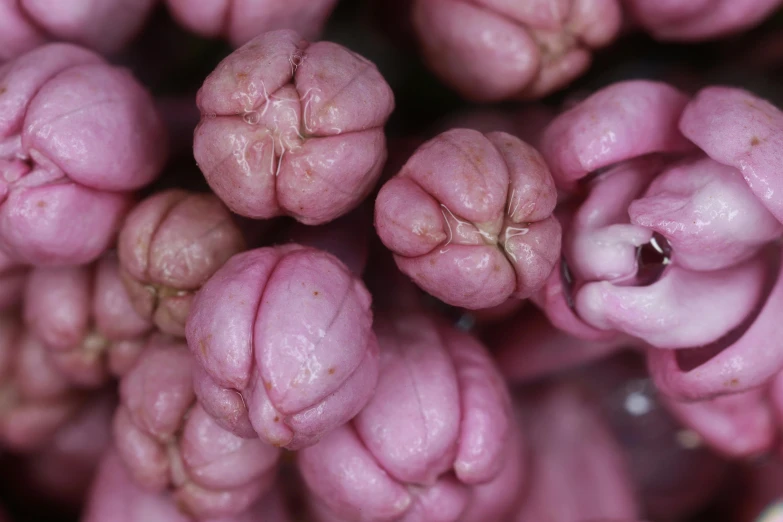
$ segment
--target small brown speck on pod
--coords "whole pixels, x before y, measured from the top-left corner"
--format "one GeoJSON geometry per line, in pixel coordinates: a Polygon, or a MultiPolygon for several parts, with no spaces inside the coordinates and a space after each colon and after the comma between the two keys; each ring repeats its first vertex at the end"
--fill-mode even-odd
{"type": "Polygon", "coordinates": [[[0,95],[5,94],[7,92],[7,88],[5,86],[1,86],[3,87],[0,87],[0,95]]]}
{"type": "Polygon", "coordinates": [[[265,381],[264,384],[265,388],[267,391],[271,391],[272,389],[272,384],[269,382],[265,381]]]}
{"type": "Polygon", "coordinates": [[[47,206],[47,204],[45,201],[41,200],[37,202],[36,206],[40,208],[43,208],[47,206]]]}
{"type": "Polygon", "coordinates": [[[279,416],[275,416],[273,420],[273,421],[277,423],[277,422],[281,421],[280,420],[279,416]]]}
{"type": "Polygon", "coordinates": [[[318,291],[314,291],[313,294],[314,296],[318,296],[319,294],[319,292],[318,291]]]}
{"type": "Polygon", "coordinates": [[[329,375],[331,375],[335,374],[336,370],[334,367],[330,367],[328,370],[329,375]]]}
{"type": "Polygon", "coordinates": [[[761,142],[761,141],[757,136],[753,136],[750,142],[751,147],[752,146],[756,146],[760,144],[761,142]]]}

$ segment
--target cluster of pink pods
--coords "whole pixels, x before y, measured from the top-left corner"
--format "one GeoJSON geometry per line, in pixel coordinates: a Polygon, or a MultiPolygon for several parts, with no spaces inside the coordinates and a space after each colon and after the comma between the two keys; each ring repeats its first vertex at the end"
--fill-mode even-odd
{"type": "MultiPolygon", "coordinates": [[[[722,46],[764,38],[752,67],[768,73],[783,54],[775,0],[20,0],[0,0],[0,505],[0,521],[57,520],[96,522],[781,522],[783,515],[783,112],[770,92],[708,81],[678,70],[646,75],[622,69],[607,83],[590,74],[610,67],[623,46],[713,53],[722,46]],[[454,98],[485,105],[452,110],[454,98]],[[163,70],[172,78],[144,85],[163,70]],[[440,96],[449,110],[433,117],[440,96]],[[149,41],[171,44],[150,54],[149,41]]],[[[733,53],[726,68],[742,68],[733,53]]]]}

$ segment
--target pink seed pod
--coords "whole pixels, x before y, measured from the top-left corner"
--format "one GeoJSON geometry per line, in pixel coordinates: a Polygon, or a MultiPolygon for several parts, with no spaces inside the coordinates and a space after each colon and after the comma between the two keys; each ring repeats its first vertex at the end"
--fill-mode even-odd
{"type": "Polygon", "coordinates": [[[0,247],[15,260],[33,265],[64,265],[83,264],[93,261],[111,245],[131,202],[131,192],[151,182],[158,174],[165,160],[167,143],[164,126],[148,93],[126,70],[111,66],[96,54],[69,44],[48,44],[0,66],[0,237],[0,247]]]}
{"type": "Polygon", "coordinates": [[[133,365],[153,328],[150,322],[136,313],[121,280],[119,263],[115,255],[107,254],[94,264],[68,267],[36,268],[31,271],[25,290],[24,311],[25,321],[30,330],[51,352],[50,357],[63,375],[76,385],[91,388],[102,386],[110,376],[121,376],[133,365]]]}
{"type": "Polygon", "coordinates": [[[376,337],[372,330],[371,296],[362,283],[345,265],[332,255],[312,248],[290,244],[285,246],[262,248],[235,255],[208,281],[194,299],[186,329],[187,341],[197,364],[194,380],[197,395],[202,406],[222,426],[243,437],[259,437],[269,444],[290,449],[298,449],[313,444],[326,434],[349,421],[362,409],[374,392],[378,373],[378,350],[376,337]]]}
{"type": "Polygon", "coordinates": [[[375,225],[380,238],[393,253],[398,267],[423,289],[449,304],[470,309],[484,308],[499,305],[510,297],[528,298],[543,285],[558,260],[560,252],[561,231],[559,223],[552,215],[557,196],[548,168],[539,154],[530,146],[508,134],[500,132],[485,134],[465,129],[454,129],[438,136],[421,146],[397,175],[384,185],[376,200],[375,225]]]}
{"type": "MultiPolygon", "coordinates": [[[[582,186],[588,194],[574,210],[565,209],[563,249],[564,260],[559,274],[553,274],[535,299],[556,326],[585,339],[604,340],[616,331],[631,335],[660,350],[649,350],[650,364],[655,381],[664,393],[682,399],[696,399],[746,390],[766,382],[783,367],[776,350],[754,347],[776,337],[777,324],[769,320],[776,312],[777,252],[765,246],[777,240],[783,232],[771,200],[760,198],[760,190],[736,169],[741,164],[688,151],[694,147],[679,130],[689,137],[724,134],[733,141],[737,135],[725,129],[735,121],[710,117],[706,105],[696,118],[701,95],[689,104],[685,96],[664,84],[634,81],[616,84],[596,93],[554,120],[542,137],[542,150],[549,161],[555,181],[565,189],[576,189],[581,178],[594,173],[582,186]]],[[[749,100],[747,95],[730,103],[711,103],[717,113],[749,100]]],[[[709,153],[707,141],[693,140],[709,153]]]]}
{"type": "Polygon", "coordinates": [[[188,0],[167,0],[167,4],[172,14],[183,26],[205,37],[224,37],[235,47],[240,47],[258,35],[270,31],[282,29],[293,29],[307,39],[313,39],[318,37],[338,0],[210,0],[194,3],[188,0]]]}
{"type": "Polygon", "coordinates": [[[475,101],[497,101],[507,99],[538,98],[564,87],[586,71],[592,61],[592,50],[607,46],[619,32],[622,15],[618,0],[479,0],[470,2],[463,0],[414,0],[412,10],[413,24],[424,59],[436,75],[466,98],[475,101]]]}
{"type": "Polygon", "coordinates": [[[520,491],[522,478],[521,441],[512,418],[510,398],[504,382],[485,349],[477,340],[439,320],[417,312],[401,312],[376,319],[375,327],[381,348],[381,369],[378,388],[373,398],[352,422],[328,435],[317,444],[299,452],[298,465],[322,520],[361,521],[461,521],[500,520],[509,512],[520,491]]]}
{"type": "MultiPolygon", "coordinates": [[[[82,518],[82,522],[191,522],[195,520],[190,514],[182,510],[183,506],[179,505],[174,497],[167,493],[153,493],[139,487],[133,480],[116,451],[110,450],[105,454],[93,484],[82,518]]],[[[199,522],[292,522],[284,506],[281,497],[275,490],[260,499],[247,510],[239,514],[202,518],[198,518],[199,522]]]]}
{"type": "Polygon", "coordinates": [[[245,242],[241,230],[226,207],[213,194],[201,194],[174,189],[154,194],[138,204],[128,216],[120,232],[118,249],[122,278],[136,313],[153,322],[163,333],[184,337],[185,325],[194,294],[231,256],[245,249],[245,242]]]}
{"type": "Polygon", "coordinates": [[[60,428],[66,424],[78,411],[84,400],[84,396],[76,391],[51,360],[50,353],[43,344],[21,326],[21,319],[15,315],[7,314],[0,316],[0,443],[11,451],[30,453],[47,446],[60,428]]]}
{"type": "Polygon", "coordinates": [[[114,417],[114,438],[117,451],[136,483],[152,493],[170,490],[173,497],[185,512],[201,518],[240,514],[272,486],[280,451],[256,439],[242,439],[224,430],[197,404],[192,383],[192,358],[184,344],[164,337],[154,337],[137,363],[120,383],[121,403],[114,417]]]}
{"type": "Polygon", "coordinates": [[[670,41],[698,41],[723,37],[749,29],[758,24],[775,11],[781,4],[781,0],[696,0],[684,2],[677,0],[652,1],[648,0],[624,0],[626,8],[634,22],[653,35],[656,39],[670,41]]]}
{"type": "Polygon", "coordinates": [[[628,469],[628,464],[601,413],[582,388],[569,384],[553,386],[522,398],[517,407],[521,417],[520,423],[528,439],[529,459],[527,472],[529,485],[516,514],[510,520],[514,522],[571,522],[575,520],[637,520],[639,508],[628,469]]]}
{"type": "Polygon", "coordinates": [[[373,64],[342,46],[329,42],[307,43],[295,31],[281,30],[260,35],[224,59],[205,81],[196,100],[203,116],[194,139],[194,155],[210,186],[233,212],[260,220],[288,214],[307,225],[324,224],[352,210],[367,196],[380,176],[386,156],[386,145],[383,127],[394,107],[393,92],[373,64]]]}
{"type": "Polygon", "coordinates": [[[85,46],[105,54],[117,52],[135,37],[155,3],[155,0],[71,0],[64,2],[57,0],[0,0],[0,62],[8,61],[44,44],[48,41],[66,41],[85,46]]]}
{"type": "Polygon", "coordinates": [[[29,483],[35,493],[43,498],[52,499],[68,506],[78,507],[82,504],[102,456],[111,443],[111,420],[116,404],[111,394],[100,394],[84,405],[76,416],[57,431],[51,441],[39,451],[32,454],[24,461],[20,479],[29,483]]]}

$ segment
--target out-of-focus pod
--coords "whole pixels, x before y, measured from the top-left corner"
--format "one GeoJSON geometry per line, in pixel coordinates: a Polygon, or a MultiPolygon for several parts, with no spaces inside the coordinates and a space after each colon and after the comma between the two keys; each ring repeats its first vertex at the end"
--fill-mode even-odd
{"type": "Polygon", "coordinates": [[[31,498],[52,500],[62,505],[74,508],[81,507],[103,454],[111,445],[111,420],[117,403],[111,393],[103,393],[89,400],[69,422],[57,430],[52,439],[37,451],[23,456],[12,487],[13,492],[17,486],[25,488],[31,498]]]}
{"type": "Polygon", "coordinates": [[[553,385],[538,391],[526,393],[517,403],[520,426],[525,434],[528,451],[526,489],[516,513],[511,520],[515,522],[572,522],[576,520],[634,520],[639,518],[639,509],[632,479],[622,450],[597,405],[583,387],[569,383],[553,385]]]}
{"type": "Polygon", "coordinates": [[[150,196],[135,207],[125,221],[119,236],[118,252],[121,276],[136,312],[146,319],[151,321],[163,332],[171,335],[184,336],[187,317],[195,294],[208,279],[233,255],[246,249],[242,231],[227,208],[214,195],[194,193],[176,189],[170,189],[150,196]]]}
{"type": "Polygon", "coordinates": [[[275,522],[291,522],[278,492],[274,490],[262,497],[246,510],[239,514],[204,518],[195,518],[183,508],[171,494],[147,491],[136,484],[124,466],[116,451],[110,449],[104,456],[94,481],[81,522],[275,522]]]}
{"type": "Polygon", "coordinates": [[[623,0],[632,21],[650,33],[657,39],[667,41],[700,41],[724,37],[747,30],[760,23],[782,5],[781,0],[665,0],[661,1],[649,0],[623,0]]]}
{"type": "Polygon", "coordinates": [[[172,14],[183,26],[205,37],[223,37],[236,47],[240,47],[261,33],[283,29],[295,30],[308,40],[319,37],[327,20],[338,0],[200,0],[196,2],[189,0],[165,0],[172,14]]]}
{"type": "Polygon", "coordinates": [[[150,0],[0,0],[0,62],[13,59],[50,41],[66,41],[85,46],[102,53],[113,53],[119,51],[136,36],[156,1],[150,0]]]}
{"type": "Polygon", "coordinates": [[[233,212],[260,220],[286,214],[308,225],[323,224],[351,211],[368,195],[380,176],[387,154],[383,127],[394,107],[394,94],[373,63],[340,45],[328,42],[309,43],[289,29],[261,34],[224,59],[205,81],[196,99],[203,118],[195,133],[194,155],[210,186],[233,212]]]}
{"type": "Polygon", "coordinates": [[[311,501],[319,521],[423,521],[464,522],[503,519],[513,507],[520,493],[525,467],[521,456],[522,442],[512,415],[510,398],[504,382],[485,348],[473,337],[428,314],[402,309],[376,318],[375,327],[381,348],[381,368],[378,389],[369,403],[352,422],[330,433],[317,444],[299,451],[298,466],[311,493],[311,501]]]}
{"type": "Polygon", "coordinates": [[[49,444],[59,429],[77,414],[85,399],[84,395],[76,390],[52,360],[50,351],[28,331],[23,328],[21,318],[13,314],[0,315],[0,444],[10,450],[25,453],[37,451],[49,444]]]}
{"type": "Polygon", "coordinates": [[[619,32],[622,16],[619,1],[612,0],[413,0],[411,13],[414,29],[424,60],[436,75],[467,99],[483,102],[525,98],[538,98],[565,87],[588,69],[592,60],[592,51],[610,44],[619,32]]]}
{"type": "Polygon", "coordinates": [[[257,439],[243,439],[223,429],[198,405],[193,389],[192,358],[184,343],[162,337],[154,337],[136,364],[120,383],[121,403],[114,417],[114,439],[117,452],[136,483],[147,491],[158,493],[168,491],[183,511],[199,518],[234,516],[243,512],[271,487],[275,477],[280,451],[257,439]]]}
{"type": "Polygon", "coordinates": [[[149,321],[137,314],[121,281],[119,263],[115,254],[109,252],[94,264],[65,267],[45,267],[32,269],[27,281],[24,304],[25,322],[30,330],[49,350],[53,362],[68,379],[78,386],[92,388],[101,386],[112,376],[121,376],[132,366],[145,344],[153,326],[149,321]]]}
{"type": "Polygon", "coordinates": [[[195,391],[204,409],[222,426],[243,437],[257,437],[274,446],[296,449],[313,444],[326,434],[349,421],[367,404],[375,389],[378,373],[378,345],[372,326],[371,297],[361,280],[333,255],[308,247],[289,243],[283,246],[262,248],[235,255],[206,283],[193,302],[186,329],[188,345],[195,358],[195,391]]]}
{"type": "Polygon", "coordinates": [[[167,155],[167,139],[164,125],[149,94],[126,70],[112,66],[95,53],[73,45],[60,43],[45,45],[0,66],[0,246],[12,260],[35,265],[69,265],[87,263],[97,259],[112,243],[131,204],[132,192],[148,184],[159,174],[167,155]]]}

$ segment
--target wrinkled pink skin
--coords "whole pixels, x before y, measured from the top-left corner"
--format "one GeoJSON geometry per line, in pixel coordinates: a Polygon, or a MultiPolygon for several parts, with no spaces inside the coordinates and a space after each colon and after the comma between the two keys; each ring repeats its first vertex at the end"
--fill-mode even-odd
{"type": "Polygon", "coordinates": [[[484,102],[524,98],[538,98],[564,87],[587,70],[592,60],[591,51],[608,45],[619,32],[622,14],[617,0],[414,0],[412,11],[413,23],[424,59],[436,75],[467,99],[484,102]]]}
{"type": "MultiPolygon", "coordinates": [[[[127,471],[116,451],[109,450],[104,457],[96,477],[81,521],[87,522],[194,522],[195,519],[183,512],[176,499],[169,494],[149,492],[138,486],[127,471]]],[[[278,492],[272,492],[259,500],[247,510],[239,514],[214,517],[198,518],[198,522],[291,522],[278,492]]]]}
{"type": "Polygon", "coordinates": [[[120,278],[119,262],[114,254],[107,254],[94,264],[69,267],[32,269],[25,290],[24,311],[25,321],[33,334],[38,337],[51,352],[52,361],[67,378],[77,386],[93,388],[101,386],[112,376],[121,376],[133,365],[153,328],[151,323],[136,313],[120,278]]]}
{"type": "Polygon", "coordinates": [[[33,452],[45,447],[55,435],[58,429],[67,423],[78,411],[85,398],[76,391],[53,363],[48,350],[27,331],[21,327],[21,318],[15,315],[2,315],[0,319],[0,440],[3,446],[16,452],[33,452]]]}
{"type": "Polygon", "coordinates": [[[192,193],[177,188],[152,195],[136,206],[126,220],[120,233],[118,247],[122,278],[136,312],[151,321],[163,332],[171,335],[184,336],[185,324],[194,295],[209,278],[233,255],[246,249],[242,232],[227,209],[215,195],[192,193]]]}
{"type": "Polygon", "coordinates": [[[169,488],[181,509],[198,517],[233,515],[241,513],[270,488],[275,475],[279,451],[257,439],[242,439],[224,430],[197,404],[192,384],[192,358],[185,345],[163,337],[152,339],[137,363],[120,383],[121,404],[114,417],[114,435],[117,451],[136,482],[142,487],[152,492],[161,492],[169,488]]]}
{"type": "Polygon", "coordinates": [[[677,41],[696,41],[723,37],[746,30],[758,24],[775,11],[782,4],[781,0],[665,0],[661,1],[639,0],[624,0],[627,9],[634,22],[660,40],[677,41]]]}
{"type": "Polygon", "coordinates": [[[148,93],[127,71],[111,66],[96,54],[69,44],[48,44],[0,66],[0,237],[0,247],[17,261],[38,265],[84,264],[93,261],[110,246],[131,203],[131,192],[151,182],[159,173],[166,156],[166,136],[163,124],[148,93]]]}
{"type": "Polygon", "coordinates": [[[511,520],[515,522],[571,522],[576,520],[625,519],[637,519],[639,511],[626,461],[605,420],[586,394],[584,389],[567,384],[552,387],[524,398],[517,406],[521,416],[520,424],[527,436],[529,449],[529,460],[527,465],[528,487],[521,501],[520,508],[511,520]]]}
{"type": "Polygon", "coordinates": [[[359,277],[363,274],[368,262],[370,233],[369,212],[365,212],[366,208],[362,207],[323,226],[307,226],[297,223],[291,226],[283,235],[287,240],[301,245],[319,249],[332,254],[343,262],[351,271],[359,277]]]}
{"type": "MultiPolygon", "coordinates": [[[[750,132],[746,142],[730,129],[735,119],[718,120],[713,114],[754,103],[770,112],[771,106],[742,92],[716,90],[720,101],[701,107],[711,90],[705,90],[691,102],[668,85],[653,82],[633,81],[618,83],[594,94],[554,120],[542,137],[542,149],[558,185],[565,189],[577,189],[576,182],[591,172],[603,170],[587,183],[588,197],[568,216],[563,250],[572,281],[568,285],[560,274],[552,275],[536,300],[555,325],[578,337],[595,340],[616,330],[632,335],[661,350],[650,350],[651,372],[665,394],[690,400],[745,390],[764,383],[783,367],[783,361],[772,340],[777,338],[778,286],[772,284],[777,269],[763,246],[780,238],[783,228],[775,215],[774,200],[759,198],[761,190],[739,171],[745,160],[721,156],[741,141],[747,150],[755,135],[743,125],[741,132],[750,132]],[[670,250],[652,282],[646,280],[639,249],[662,243],[670,250]],[[705,347],[715,358],[686,367],[678,361],[681,354],[670,349],[705,347]],[[679,129],[706,151],[718,151],[712,159],[693,152],[678,161],[655,153],[683,153],[693,148],[679,129]],[[711,145],[722,139],[720,147],[711,145]]],[[[768,165],[776,161],[761,149],[755,163],[768,165]]],[[[757,135],[759,147],[777,127],[770,125],[770,133],[757,135]]],[[[744,122],[759,121],[746,111],[744,122]]],[[[770,167],[763,180],[773,179],[770,167]]]]}
{"type": "Polygon", "coordinates": [[[374,392],[378,373],[378,345],[372,329],[371,297],[361,281],[341,262],[329,253],[290,243],[284,246],[257,249],[234,256],[208,281],[194,299],[186,329],[186,337],[197,364],[194,380],[195,390],[202,406],[222,426],[243,437],[257,437],[274,446],[297,449],[316,443],[323,436],[352,419],[368,401],[374,392]]]}
{"type": "Polygon", "coordinates": [[[167,4],[174,17],[187,28],[205,37],[226,37],[234,47],[240,47],[261,33],[282,29],[291,29],[296,31],[306,39],[313,39],[318,37],[338,0],[200,0],[196,2],[189,0],[167,0],[167,4]]]}
{"type": "Polygon", "coordinates": [[[36,491],[47,498],[51,498],[68,505],[79,506],[84,499],[104,451],[111,445],[111,420],[116,403],[110,395],[99,396],[84,406],[80,412],[67,424],[58,430],[51,441],[42,450],[31,455],[24,465],[24,479],[31,481],[36,491]]]}
{"type": "Polygon", "coordinates": [[[383,127],[394,107],[394,99],[390,88],[372,63],[341,46],[330,42],[307,43],[295,31],[283,30],[262,34],[224,59],[205,81],[196,98],[202,117],[194,139],[194,155],[211,188],[233,211],[241,215],[258,219],[289,215],[308,225],[324,224],[352,210],[367,196],[380,176],[386,157],[386,146],[383,127]]]}
{"type": "Polygon", "coordinates": [[[602,359],[619,350],[641,344],[638,340],[621,335],[605,341],[594,341],[578,339],[556,328],[540,314],[524,309],[523,313],[493,327],[488,333],[488,343],[501,370],[506,378],[515,382],[532,381],[575,368],[594,360],[602,359]]]}
{"type": "Polygon", "coordinates": [[[550,174],[540,155],[530,146],[506,133],[495,132],[485,135],[473,130],[455,129],[440,135],[421,146],[397,175],[384,185],[376,199],[375,224],[380,239],[394,253],[397,266],[426,291],[449,304],[470,309],[479,309],[499,305],[510,297],[526,298],[542,286],[558,260],[560,251],[560,225],[552,215],[557,196],[550,174]]]}
{"type": "Polygon", "coordinates": [[[522,479],[521,442],[512,418],[510,398],[504,382],[483,346],[468,335],[422,313],[403,312],[376,319],[375,327],[381,347],[381,371],[377,393],[352,423],[333,432],[316,445],[299,452],[299,468],[321,514],[318,520],[367,521],[463,521],[499,520],[509,512],[519,493],[522,479]]]}
{"type": "Polygon", "coordinates": [[[69,0],[65,2],[61,0],[0,0],[0,62],[8,61],[44,44],[48,41],[66,41],[85,46],[102,53],[113,53],[120,50],[137,34],[150,11],[155,4],[155,0],[69,0]]]}

